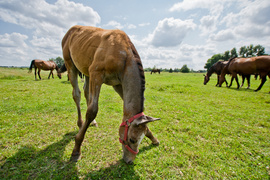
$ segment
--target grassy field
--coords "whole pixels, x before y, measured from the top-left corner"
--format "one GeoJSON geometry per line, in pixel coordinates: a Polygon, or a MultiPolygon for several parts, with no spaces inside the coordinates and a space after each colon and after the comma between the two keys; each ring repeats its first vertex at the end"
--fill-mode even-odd
{"type": "MultiPolygon", "coordinates": [[[[160,142],[160,147],[152,146],[150,140],[145,138],[140,146],[140,151],[133,165],[126,165],[122,159],[122,147],[118,140],[118,130],[122,117],[122,101],[110,86],[103,85],[100,97],[99,112],[96,119],[99,124],[98,128],[90,127],[87,132],[82,147],[83,158],[75,164],[69,161],[74,143],[74,137],[78,131],[76,124],[77,116],[76,107],[71,94],[72,88],[65,75],[60,81],[55,74],[55,79],[47,79],[49,72],[42,72],[43,81],[35,81],[33,73],[28,74],[26,69],[0,68],[0,134],[1,138],[0,145],[0,179],[270,179],[270,81],[266,82],[261,91],[254,93],[260,82],[252,77],[251,90],[243,88],[237,91],[235,82],[231,88],[215,87],[216,75],[212,76],[210,82],[204,87],[202,74],[161,73],[152,75],[146,72],[145,113],[150,116],[163,119],[148,125],[160,142]]],[[[84,115],[86,110],[86,102],[82,96],[81,106],[84,115]]],[[[79,82],[81,88],[84,82],[79,82]]]]}

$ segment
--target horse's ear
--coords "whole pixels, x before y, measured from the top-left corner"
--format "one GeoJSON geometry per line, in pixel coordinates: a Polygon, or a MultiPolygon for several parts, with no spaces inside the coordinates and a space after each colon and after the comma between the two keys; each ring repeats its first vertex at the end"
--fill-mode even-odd
{"type": "Polygon", "coordinates": [[[147,123],[152,122],[159,120],[161,119],[159,118],[155,118],[148,116],[142,116],[142,118],[139,118],[134,121],[135,124],[138,125],[147,123]]]}

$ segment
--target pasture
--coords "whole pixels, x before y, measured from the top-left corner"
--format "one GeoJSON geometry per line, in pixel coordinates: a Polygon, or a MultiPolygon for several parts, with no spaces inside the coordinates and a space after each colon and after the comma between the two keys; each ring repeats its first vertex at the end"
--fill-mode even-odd
{"type": "MultiPolygon", "coordinates": [[[[270,84],[269,79],[259,92],[254,92],[261,82],[252,76],[251,89],[242,88],[237,91],[235,81],[231,88],[221,87],[215,87],[217,75],[213,75],[207,85],[203,85],[203,74],[197,74],[168,73],[154,74],[146,73],[145,114],[162,120],[148,124],[148,126],[161,143],[158,147],[151,145],[150,139],[144,138],[139,148],[140,151],[135,160],[133,165],[126,165],[122,159],[122,147],[118,140],[118,131],[122,118],[122,101],[112,87],[103,84],[99,102],[99,112],[96,119],[100,127],[89,127],[82,146],[82,158],[79,162],[75,163],[69,161],[74,144],[74,137],[78,131],[76,106],[72,98],[72,88],[65,74],[59,80],[55,73],[55,79],[47,79],[49,72],[41,71],[42,80],[35,81],[33,72],[29,75],[27,69],[11,68],[0,68],[0,117],[1,121],[0,128],[1,141],[0,148],[0,179],[270,179],[270,84]]],[[[82,93],[81,107],[84,116],[86,109],[86,103],[82,93]]],[[[81,91],[84,83],[80,82],[81,91]]],[[[230,80],[229,76],[225,77],[230,80]]]]}

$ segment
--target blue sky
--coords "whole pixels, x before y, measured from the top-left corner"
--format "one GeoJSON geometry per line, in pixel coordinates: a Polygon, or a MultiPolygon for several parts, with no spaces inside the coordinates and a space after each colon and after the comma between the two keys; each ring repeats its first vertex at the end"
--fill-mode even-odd
{"type": "Polygon", "coordinates": [[[77,24],[101,27],[105,29],[120,29],[124,31],[128,34],[135,45],[141,57],[144,67],[173,68],[180,68],[186,63],[190,69],[198,70],[203,69],[204,64],[213,54],[222,53],[235,47],[239,50],[239,47],[252,44],[255,45],[260,44],[266,48],[266,53],[270,54],[270,0],[199,0],[146,0],[142,1],[138,0],[53,0],[0,0],[0,66],[29,66],[32,59],[42,59],[46,60],[62,56],[61,43],[62,38],[68,29],[72,26],[77,24]]]}

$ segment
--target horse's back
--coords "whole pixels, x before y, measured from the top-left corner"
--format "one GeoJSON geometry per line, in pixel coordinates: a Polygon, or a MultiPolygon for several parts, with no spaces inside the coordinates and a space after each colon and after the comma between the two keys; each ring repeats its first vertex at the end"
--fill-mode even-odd
{"type": "Polygon", "coordinates": [[[230,72],[231,71],[243,74],[253,74],[259,72],[269,72],[270,70],[270,56],[256,56],[258,57],[242,58],[237,58],[232,61],[229,65],[230,72]]]}
{"type": "MultiPolygon", "coordinates": [[[[117,69],[116,66],[123,65],[122,61],[126,59],[130,49],[129,38],[123,31],[119,30],[106,30],[99,28],[87,26],[80,26],[76,25],[78,26],[74,26],[67,32],[62,41],[63,54],[65,61],[70,56],[72,61],[79,70],[84,74],[88,76],[89,74],[89,68],[95,68],[95,70],[108,71],[117,69]]],[[[122,68],[121,66],[117,68],[122,68]]]]}

